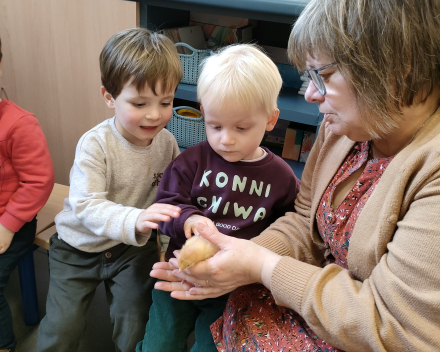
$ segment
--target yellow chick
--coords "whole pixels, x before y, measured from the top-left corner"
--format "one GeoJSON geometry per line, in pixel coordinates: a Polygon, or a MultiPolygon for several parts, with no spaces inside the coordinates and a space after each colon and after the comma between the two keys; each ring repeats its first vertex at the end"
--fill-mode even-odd
{"type": "Polygon", "coordinates": [[[219,251],[218,247],[207,240],[200,236],[193,236],[188,239],[182,248],[178,259],[179,273],[198,262],[203,261],[212,257],[219,251]]]}

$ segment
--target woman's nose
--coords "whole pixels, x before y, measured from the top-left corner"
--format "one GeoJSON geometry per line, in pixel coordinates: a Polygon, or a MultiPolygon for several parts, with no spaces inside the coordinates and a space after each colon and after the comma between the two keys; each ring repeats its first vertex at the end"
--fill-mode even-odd
{"type": "Polygon", "coordinates": [[[318,90],[312,81],[309,81],[309,83],[306,91],[304,97],[305,95],[305,100],[310,103],[320,103],[324,101],[324,97],[318,90]]]}

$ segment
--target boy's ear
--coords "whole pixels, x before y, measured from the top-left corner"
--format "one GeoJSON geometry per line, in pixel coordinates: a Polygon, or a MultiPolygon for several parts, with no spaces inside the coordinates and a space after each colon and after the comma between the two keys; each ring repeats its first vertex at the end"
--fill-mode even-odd
{"type": "Polygon", "coordinates": [[[107,106],[111,109],[115,109],[114,102],[112,95],[108,92],[106,90],[102,85],[101,87],[101,93],[107,106]]]}
{"type": "Polygon", "coordinates": [[[270,115],[268,119],[266,127],[266,131],[272,131],[276,124],[279,116],[279,110],[277,107],[270,115]]]}
{"type": "Polygon", "coordinates": [[[201,104],[200,106],[200,110],[203,116],[205,115],[204,112],[203,106],[201,104]]]}

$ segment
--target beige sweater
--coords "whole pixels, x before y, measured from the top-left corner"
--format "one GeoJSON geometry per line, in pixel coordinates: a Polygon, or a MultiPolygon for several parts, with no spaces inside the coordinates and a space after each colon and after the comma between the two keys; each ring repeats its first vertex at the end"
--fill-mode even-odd
{"type": "Polygon", "coordinates": [[[85,133],[78,142],[74,163],[70,175],[70,186],[69,197],[65,199],[63,210],[56,216],[55,221],[59,237],[73,247],[85,252],[94,253],[106,250],[122,243],[135,246],[142,246],[146,244],[151,235],[151,231],[142,234],[136,232],[135,225],[137,218],[142,211],[154,203],[161,176],[168,165],[180,152],[175,137],[167,130],[163,129],[154,138],[151,144],[146,147],[133,145],[120,134],[115,125],[115,117],[106,120],[85,133]]]}
{"type": "Polygon", "coordinates": [[[417,134],[413,142],[397,154],[386,170],[359,216],[351,237],[348,253],[348,271],[334,264],[325,265],[325,247],[317,229],[315,218],[318,205],[325,190],[355,143],[343,136],[335,136],[323,125],[303,173],[301,188],[296,203],[297,213],[289,213],[277,221],[253,241],[283,256],[274,271],[271,280],[271,290],[277,303],[293,309],[303,316],[315,333],[329,343],[346,351],[440,351],[440,110],[426,124],[417,134]]]}

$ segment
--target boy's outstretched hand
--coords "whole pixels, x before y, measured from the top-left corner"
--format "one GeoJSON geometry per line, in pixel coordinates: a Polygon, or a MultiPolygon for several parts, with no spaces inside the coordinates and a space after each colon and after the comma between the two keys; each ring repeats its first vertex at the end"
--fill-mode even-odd
{"type": "Polygon", "coordinates": [[[15,232],[12,231],[0,224],[0,254],[3,254],[9,247],[12,241],[15,232]]]}
{"type": "Polygon", "coordinates": [[[173,218],[179,218],[181,209],[179,207],[167,204],[158,203],[154,203],[149,207],[141,212],[136,221],[135,227],[137,231],[143,233],[147,232],[151,229],[157,229],[158,225],[157,223],[162,221],[166,222],[173,218]]]}
{"type": "Polygon", "coordinates": [[[191,238],[192,234],[198,235],[197,225],[200,224],[204,225],[213,230],[217,230],[216,226],[215,225],[209,218],[199,215],[192,215],[187,218],[187,219],[184,224],[184,232],[187,239],[191,238]]]}

